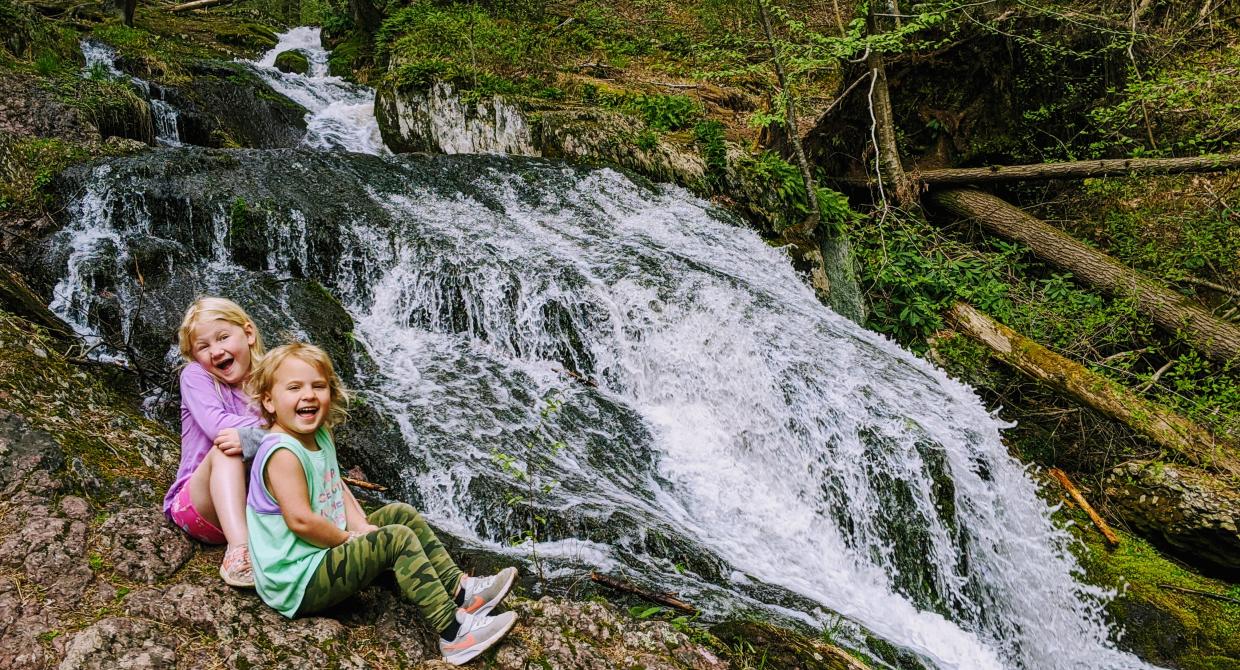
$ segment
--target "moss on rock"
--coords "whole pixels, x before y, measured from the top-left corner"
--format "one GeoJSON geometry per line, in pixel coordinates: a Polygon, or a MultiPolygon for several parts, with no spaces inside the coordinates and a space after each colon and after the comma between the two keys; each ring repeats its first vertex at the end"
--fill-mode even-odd
{"type": "Polygon", "coordinates": [[[274,62],[275,67],[279,70],[286,73],[305,74],[309,73],[309,61],[306,55],[302,50],[295,49],[282,52],[278,54],[274,62]]]}
{"type": "Polygon", "coordinates": [[[1108,612],[1124,631],[1117,644],[1151,663],[1190,670],[1209,670],[1240,667],[1240,604],[1218,600],[1179,589],[1210,593],[1236,598],[1240,590],[1223,582],[1203,577],[1165,558],[1143,540],[1120,531],[1121,543],[1114,549],[1107,549],[1100,535],[1079,511],[1072,511],[1074,533],[1082,542],[1079,554],[1088,582],[1115,589],[1119,594],[1108,604],[1108,612]]]}

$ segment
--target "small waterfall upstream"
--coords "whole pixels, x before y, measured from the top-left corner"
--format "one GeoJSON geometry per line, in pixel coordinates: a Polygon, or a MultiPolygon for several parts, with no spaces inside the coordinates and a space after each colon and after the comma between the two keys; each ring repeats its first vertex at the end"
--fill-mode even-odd
{"type": "Polygon", "coordinates": [[[160,146],[171,147],[182,147],[178,125],[178,112],[175,107],[162,99],[162,90],[140,78],[128,75],[118,69],[116,65],[117,54],[111,47],[95,41],[86,40],[81,42],[80,46],[85,62],[82,72],[82,77],[103,76],[115,79],[128,80],[149,103],[155,131],[155,139],[160,146]]]}
{"type": "Polygon", "coordinates": [[[249,63],[274,90],[306,108],[307,133],[302,142],[303,147],[319,150],[341,150],[380,155],[389,153],[383,143],[374,113],[374,91],[328,74],[328,53],[321,45],[320,28],[300,27],[280,35],[278,44],[259,59],[249,63]],[[310,68],[306,75],[282,72],[275,67],[275,59],[280,53],[295,49],[306,55],[310,68]]]}
{"type": "MultiPolygon", "coordinates": [[[[82,188],[65,228],[48,240],[46,253],[58,266],[52,308],[86,335],[122,337],[157,331],[134,346],[156,359],[176,360],[168,344],[182,308],[199,291],[221,292],[251,304],[272,339],[327,331],[298,299],[314,281],[328,288],[352,320],[350,373],[366,409],[389,420],[402,450],[386,453],[403,489],[438,524],[473,542],[523,557],[530,548],[508,546],[534,513],[548,517],[538,554],[566,566],[591,566],[643,575],[697,599],[714,612],[755,607],[822,627],[836,612],[936,668],[1135,668],[1144,664],[1113,646],[1102,607],[1109,594],[1080,582],[1068,534],[1055,526],[1031,476],[1000,442],[1001,425],[971,391],[933,366],[822,307],[785,257],[723,211],[675,186],[644,186],[617,172],[522,158],[385,155],[370,108],[374,93],[328,76],[317,30],[299,27],[255,65],[273,86],[310,110],[307,151],[170,149],[109,161],[78,173],[82,188]],[[528,460],[528,445],[562,440],[564,448],[536,466],[552,487],[536,496],[533,511],[504,503],[522,485],[497,463],[496,453],[528,460]],[[313,63],[309,75],[288,75],[271,67],[277,52],[302,48],[313,63]],[[555,413],[541,412],[552,395],[563,403],[555,413]],[[132,275],[145,262],[143,285],[132,275]]],[[[846,624],[842,638],[856,648],[866,648],[860,627],[846,624]]]]}

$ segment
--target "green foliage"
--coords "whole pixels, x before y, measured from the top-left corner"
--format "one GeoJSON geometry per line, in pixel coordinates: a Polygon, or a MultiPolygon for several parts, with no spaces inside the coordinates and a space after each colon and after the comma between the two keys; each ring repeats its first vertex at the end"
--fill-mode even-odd
{"type": "Polygon", "coordinates": [[[645,120],[650,127],[662,131],[673,131],[685,129],[698,120],[704,114],[700,104],[691,97],[680,95],[627,95],[619,106],[632,111],[645,120]]]}
{"type": "Polygon", "coordinates": [[[648,151],[655,149],[658,145],[659,139],[658,133],[648,128],[639,132],[634,138],[634,145],[643,150],[648,151]]]}
{"type": "Polygon", "coordinates": [[[1099,138],[1093,146],[1094,153],[1115,152],[1134,155],[1193,155],[1235,152],[1240,132],[1240,55],[1230,45],[1216,52],[1194,53],[1189,59],[1181,55],[1161,62],[1157,70],[1142,74],[1130,67],[1123,84],[1107,89],[1107,104],[1093,106],[1087,114],[1099,138]],[[1148,138],[1152,135],[1157,145],[1151,146],[1148,138]]]}
{"type": "Polygon", "coordinates": [[[693,128],[694,141],[700,151],[705,163],[706,169],[705,179],[707,187],[713,189],[720,185],[728,168],[726,143],[722,124],[714,120],[704,120],[695,124],[693,128]]]}
{"type": "MultiPolygon", "coordinates": [[[[746,179],[752,180],[762,186],[778,204],[783,213],[777,225],[777,232],[800,222],[811,210],[806,192],[804,179],[800,170],[770,150],[754,157],[748,157],[739,161],[738,168],[746,179]]],[[[849,206],[846,196],[828,188],[819,186],[816,193],[823,223],[841,232],[844,225],[852,221],[857,215],[849,206]]]]}
{"type": "Polygon", "coordinates": [[[0,181],[0,212],[28,209],[41,209],[51,204],[52,195],[51,188],[56,176],[69,165],[100,155],[116,154],[116,150],[100,145],[81,146],[58,138],[23,138],[9,145],[6,169],[6,179],[0,181]]]}
{"type": "Polygon", "coordinates": [[[34,62],[36,72],[44,76],[49,76],[64,68],[64,64],[59,55],[54,52],[41,52],[34,62]]]}

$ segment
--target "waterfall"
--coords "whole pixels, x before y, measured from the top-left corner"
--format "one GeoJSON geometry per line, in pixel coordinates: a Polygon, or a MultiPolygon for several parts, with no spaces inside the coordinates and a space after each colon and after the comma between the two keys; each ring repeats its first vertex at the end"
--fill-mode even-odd
{"type": "MultiPolygon", "coordinates": [[[[319,151],[178,149],[120,158],[80,173],[83,187],[67,226],[47,243],[60,268],[52,308],[83,333],[154,331],[145,353],[162,359],[186,297],[205,291],[246,296],[272,339],[317,331],[289,288],[312,279],[331,289],[353,321],[355,386],[368,408],[391,420],[400,436],[400,448],[384,455],[400,478],[398,493],[417,499],[430,519],[463,538],[520,557],[531,547],[508,545],[534,514],[548,518],[537,552],[565,564],[641,574],[695,598],[715,613],[754,606],[823,627],[835,612],[937,668],[1135,668],[1144,664],[1114,647],[1102,607],[1111,594],[1080,582],[1069,535],[1055,525],[1030,473],[1003,447],[1000,424],[970,389],[888,340],[822,307],[784,255],[714,206],[675,186],[644,186],[613,170],[577,168],[539,159],[474,156],[386,156],[363,114],[367,91],[328,76],[317,30],[298,28],[253,66],[309,109],[319,151]],[[565,445],[538,466],[551,486],[526,505],[505,503],[523,485],[497,463],[497,454],[523,461],[543,439],[565,445]],[[249,242],[229,227],[228,208],[236,201],[268,204],[247,218],[262,229],[249,242]],[[286,75],[269,66],[279,51],[296,47],[311,53],[310,75],[286,75]],[[178,260],[137,282],[128,268],[152,244],[178,260]],[[551,395],[563,401],[555,413],[540,412],[551,395]]],[[[847,642],[864,649],[860,633],[847,642]]]]}
{"type": "Polygon", "coordinates": [[[380,155],[388,152],[383,143],[373,109],[374,91],[328,74],[328,52],[321,46],[320,28],[300,27],[280,35],[278,44],[257,60],[247,62],[274,90],[306,108],[307,131],[301,146],[319,150],[339,150],[380,155]],[[275,67],[275,59],[281,52],[297,49],[307,56],[310,66],[308,74],[285,73],[275,67]]]}
{"type": "Polygon", "coordinates": [[[112,48],[104,44],[89,40],[83,40],[80,44],[80,49],[86,62],[81,73],[82,77],[102,76],[107,78],[128,80],[149,103],[155,132],[155,139],[160,146],[177,147],[182,146],[178,126],[178,112],[175,107],[162,99],[162,91],[143,79],[126,74],[117,68],[116,63],[117,54],[112,48]]]}

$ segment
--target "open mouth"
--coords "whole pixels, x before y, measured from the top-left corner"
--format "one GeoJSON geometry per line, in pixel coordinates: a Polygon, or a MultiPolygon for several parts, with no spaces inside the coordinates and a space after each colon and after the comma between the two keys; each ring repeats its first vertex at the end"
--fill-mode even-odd
{"type": "Polygon", "coordinates": [[[304,419],[311,420],[316,417],[319,411],[319,407],[301,407],[296,410],[296,415],[304,419]]]}
{"type": "Polygon", "coordinates": [[[215,364],[216,369],[220,371],[225,373],[230,370],[233,365],[235,361],[231,356],[215,364]]]}

